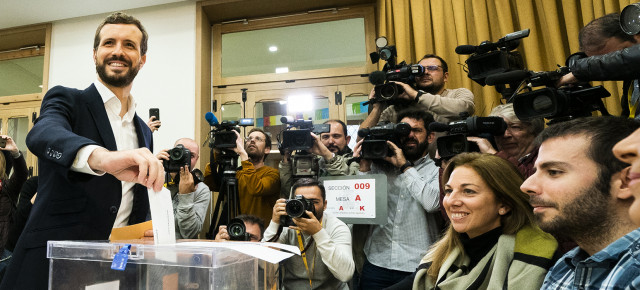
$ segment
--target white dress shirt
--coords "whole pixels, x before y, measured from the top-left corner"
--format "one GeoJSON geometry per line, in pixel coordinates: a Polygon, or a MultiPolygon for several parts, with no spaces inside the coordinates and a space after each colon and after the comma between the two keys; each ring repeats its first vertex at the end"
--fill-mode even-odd
{"type": "MultiPolygon", "coordinates": [[[[115,139],[118,151],[135,149],[139,148],[137,136],[134,124],[134,120],[136,105],[132,96],[130,94],[128,102],[129,108],[124,116],[120,118],[120,113],[122,105],[119,99],[103,84],[97,79],[94,84],[104,103],[107,114],[115,139]]],[[[132,210],[133,196],[133,188],[135,182],[122,181],[122,197],[120,206],[113,226],[114,228],[128,226],[128,220],[132,210]]],[[[93,145],[87,145],[80,149],[77,154],[73,164],[71,170],[94,175],[103,175],[105,172],[96,172],[91,169],[88,164],[88,159],[92,152],[101,146],[93,145]]]]}

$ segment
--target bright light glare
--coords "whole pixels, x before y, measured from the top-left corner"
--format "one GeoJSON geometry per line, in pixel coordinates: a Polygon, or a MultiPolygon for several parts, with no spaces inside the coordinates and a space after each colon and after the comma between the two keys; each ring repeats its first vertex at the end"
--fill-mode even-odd
{"type": "Polygon", "coordinates": [[[278,49],[278,47],[276,46],[270,46],[269,49],[270,52],[276,52],[278,49]]]}
{"type": "Polygon", "coordinates": [[[280,67],[275,69],[275,73],[285,73],[289,72],[289,71],[288,67],[280,67]]]}
{"type": "Polygon", "coordinates": [[[310,94],[308,95],[298,95],[290,96],[288,97],[287,106],[289,114],[293,113],[309,111],[313,111],[313,98],[310,94]]]}

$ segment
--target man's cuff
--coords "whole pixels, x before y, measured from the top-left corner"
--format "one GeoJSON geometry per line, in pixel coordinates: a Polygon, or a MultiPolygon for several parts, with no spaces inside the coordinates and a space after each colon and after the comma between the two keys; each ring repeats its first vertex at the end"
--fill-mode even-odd
{"type": "Polygon", "coordinates": [[[106,173],[101,171],[96,172],[91,169],[88,163],[88,159],[95,149],[101,148],[103,147],[96,145],[87,145],[78,150],[78,151],[70,170],[77,172],[98,176],[102,176],[106,173]]]}
{"type": "Polygon", "coordinates": [[[330,237],[326,230],[323,227],[322,229],[312,236],[314,240],[317,244],[321,244],[326,241],[330,240],[330,237]]]}

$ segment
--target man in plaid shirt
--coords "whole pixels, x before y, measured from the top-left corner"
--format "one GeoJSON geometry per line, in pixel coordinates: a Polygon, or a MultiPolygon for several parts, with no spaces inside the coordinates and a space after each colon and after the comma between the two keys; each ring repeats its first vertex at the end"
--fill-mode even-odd
{"type": "Polygon", "coordinates": [[[633,200],[630,189],[620,179],[621,171],[628,165],[614,157],[612,150],[614,145],[637,129],[640,125],[629,118],[611,117],[589,117],[558,123],[547,128],[538,137],[541,143],[536,164],[536,172],[523,183],[521,189],[530,195],[530,201],[541,229],[554,234],[563,234],[575,241],[579,246],[562,256],[549,271],[541,289],[623,289],[631,284],[632,280],[640,276],[640,264],[638,260],[640,252],[640,231],[629,217],[628,210],[633,200]]]}

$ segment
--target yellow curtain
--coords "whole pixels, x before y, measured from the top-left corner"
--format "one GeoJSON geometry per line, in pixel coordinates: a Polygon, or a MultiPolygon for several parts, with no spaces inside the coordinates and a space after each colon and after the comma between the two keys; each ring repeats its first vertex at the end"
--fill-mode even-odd
{"type": "MultiPolygon", "coordinates": [[[[518,49],[524,57],[525,68],[535,71],[546,71],[555,70],[558,65],[564,65],[566,56],[578,51],[578,31],[592,20],[609,13],[619,12],[627,5],[638,0],[378,0],[377,23],[378,35],[387,37],[390,43],[396,45],[399,60],[405,60],[409,63],[414,63],[427,53],[434,53],[444,58],[449,65],[449,88],[465,87],[471,89],[475,96],[476,114],[485,117],[492,108],[501,103],[501,97],[492,86],[483,87],[469,79],[462,65],[468,56],[457,55],[454,50],[456,46],[466,44],[476,45],[485,40],[495,41],[509,33],[528,28],[532,30],[528,38],[523,39],[518,49]]],[[[620,111],[620,96],[622,92],[622,82],[598,82],[593,85],[603,84],[612,96],[604,99],[605,104],[611,114],[618,115],[620,111]]]]}

